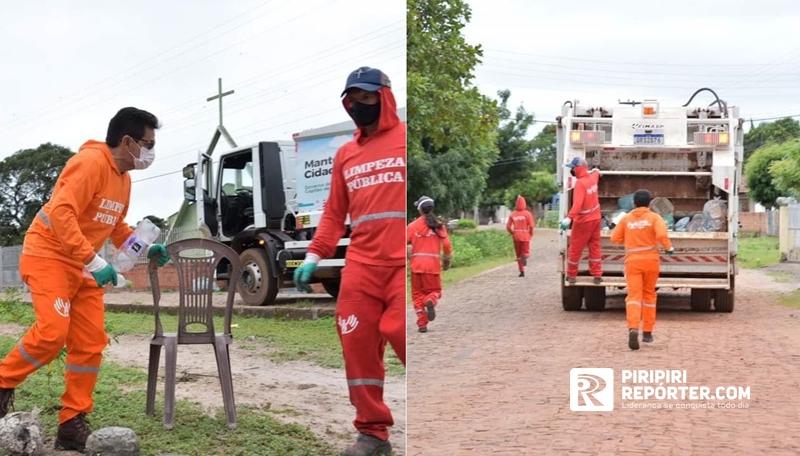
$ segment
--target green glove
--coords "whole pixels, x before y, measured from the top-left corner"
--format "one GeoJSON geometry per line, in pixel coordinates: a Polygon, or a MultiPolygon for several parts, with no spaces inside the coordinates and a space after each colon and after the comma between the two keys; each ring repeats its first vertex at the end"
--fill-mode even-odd
{"type": "Polygon", "coordinates": [[[560,230],[563,231],[569,229],[572,221],[571,218],[567,217],[560,222],[560,230]]]}
{"type": "Polygon", "coordinates": [[[312,291],[309,285],[309,282],[317,267],[317,262],[305,262],[294,271],[293,277],[297,290],[311,293],[312,291]]]}
{"type": "Polygon", "coordinates": [[[103,258],[96,254],[89,263],[85,265],[87,271],[90,272],[99,287],[102,287],[110,283],[116,286],[118,283],[118,274],[114,267],[106,262],[103,258]]]}
{"type": "Polygon", "coordinates": [[[163,267],[170,259],[165,244],[152,244],[148,249],[147,254],[147,258],[150,259],[157,257],[158,259],[158,267],[163,267]]]}

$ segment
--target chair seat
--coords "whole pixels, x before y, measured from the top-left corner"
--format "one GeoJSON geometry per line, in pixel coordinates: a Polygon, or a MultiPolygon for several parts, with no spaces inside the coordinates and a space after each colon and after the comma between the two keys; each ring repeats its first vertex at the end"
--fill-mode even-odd
{"type": "MultiPolygon", "coordinates": [[[[184,334],[181,341],[178,342],[179,345],[200,344],[211,344],[215,343],[215,339],[223,339],[226,344],[231,344],[233,339],[232,334],[216,333],[214,339],[207,334],[199,334],[195,335],[189,334],[184,334]]],[[[177,333],[165,333],[159,336],[154,335],[150,341],[150,345],[164,345],[165,340],[177,338],[177,333]]]]}

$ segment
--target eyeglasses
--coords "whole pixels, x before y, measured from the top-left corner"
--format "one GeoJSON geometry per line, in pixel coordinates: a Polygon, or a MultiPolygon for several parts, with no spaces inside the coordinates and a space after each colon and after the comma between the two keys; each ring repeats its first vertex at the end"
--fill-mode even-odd
{"type": "Polygon", "coordinates": [[[142,139],[136,139],[131,136],[131,137],[135,142],[148,149],[153,149],[155,145],[155,140],[150,141],[142,139]]]}

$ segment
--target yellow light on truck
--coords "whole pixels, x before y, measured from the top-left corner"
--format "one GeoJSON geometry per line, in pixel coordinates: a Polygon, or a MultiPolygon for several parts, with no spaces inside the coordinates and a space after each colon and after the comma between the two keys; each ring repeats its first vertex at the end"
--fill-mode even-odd
{"type": "Polygon", "coordinates": [[[694,144],[700,146],[727,146],[729,143],[729,134],[726,132],[694,132],[694,144]]]}
{"type": "Polygon", "coordinates": [[[581,138],[580,131],[572,131],[571,134],[571,142],[574,143],[579,143],[581,138]]]}
{"type": "Polygon", "coordinates": [[[723,132],[719,133],[719,144],[722,145],[727,145],[729,140],[729,136],[727,132],[723,132]]]}
{"type": "Polygon", "coordinates": [[[266,242],[262,239],[261,238],[258,242],[259,245],[263,246],[265,243],[266,242]]]}
{"type": "Polygon", "coordinates": [[[296,268],[302,265],[303,261],[304,260],[286,260],[285,264],[287,268],[296,268]]]}

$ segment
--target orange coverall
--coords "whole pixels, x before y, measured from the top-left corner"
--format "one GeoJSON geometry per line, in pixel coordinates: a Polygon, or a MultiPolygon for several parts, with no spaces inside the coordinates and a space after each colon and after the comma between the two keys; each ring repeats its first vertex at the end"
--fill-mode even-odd
{"type": "Polygon", "coordinates": [[[104,326],[103,288],[98,287],[94,279],[83,275],[84,264],[89,262],[109,237],[119,247],[133,231],[124,221],[129,204],[130,180],[128,173],[119,171],[106,144],[89,140],[66,164],[57,181],[51,198],[34,219],[25,237],[20,264],[21,279],[30,287],[36,319],[34,324],[0,364],[0,388],[15,388],[37,369],[53,360],[65,345],[67,349],[65,378],[66,388],[62,396],[62,407],[58,422],[64,422],[83,412],[90,412],[94,406],[92,396],[101,362],[101,354],[108,341],[104,326]]]}
{"type": "Polygon", "coordinates": [[[626,302],[626,312],[628,329],[638,329],[643,319],[643,332],[651,332],[654,327],[656,316],[656,284],[660,271],[659,244],[668,250],[673,247],[667,235],[666,224],[660,216],[646,207],[639,207],[627,214],[614,229],[611,235],[611,242],[617,244],[623,244],[625,248],[625,264],[624,268],[628,291],[626,302]]]}
{"type": "Polygon", "coordinates": [[[522,196],[518,196],[515,206],[515,210],[510,215],[508,219],[506,229],[513,237],[517,263],[520,272],[524,272],[530,250],[530,244],[533,234],[535,223],[534,218],[531,212],[527,211],[526,201],[522,196]]]}
{"type": "Polygon", "coordinates": [[[573,189],[572,206],[567,216],[573,220],[568,250],[567,277],[576,277],[583,249],[588,245],[589,253],[589,270],[591,275],[595,277],[602,277],[602,265],[600,241],[601,220],[602,216],[598,192],[599,172],[588,172],[584,166],[578,166],[574,168],[577,180],[573,189]]]}
{"type": "Polygon", "coordinates": [[[407,226],[407,243],[411,245],[412,252],[411,257],[412,302],[417,316],[417,326],[426,327],[428,323],[427,313],[425,309],[425,301],[431,301],[435,307],[441,297],[441,253],[450,256],[452,252],[452,245],[449,239],[446,228],[442,227],[435,232],[426,225],[424,216],[421,216],[407,226]]]}

